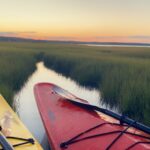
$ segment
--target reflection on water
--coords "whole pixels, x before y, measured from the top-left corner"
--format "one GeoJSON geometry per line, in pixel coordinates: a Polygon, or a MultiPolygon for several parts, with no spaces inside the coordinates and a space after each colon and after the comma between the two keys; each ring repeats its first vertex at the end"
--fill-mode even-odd
{"type": "Polygon", "coordinates": [[[17,112],[21,119],[27,127],[32,133],[35,137],[42,145],[46,150],[50,148],[49,147],[47,139],[43,125],[38,111],[33,92],[33,88],[36,83],[41,82],[50,82],[56,84],[61,87],[79,97],[89,101],[89,103],[99,105],[99,103],[100,95],[98,91],[94,89],[90,89],[90,90],[84,87],[79,86],[78,84],[69,78],[67,78],[45,67],[43,63],[41,62],[39,63],[37,63],[37,69],[30,77],[22,89],[15,95],[14,100],[14,106],[17,112]]]}

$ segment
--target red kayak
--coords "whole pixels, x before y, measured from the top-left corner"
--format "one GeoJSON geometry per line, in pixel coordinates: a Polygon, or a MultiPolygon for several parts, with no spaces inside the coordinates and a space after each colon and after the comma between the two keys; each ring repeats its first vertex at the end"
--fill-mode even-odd
{"type": "Polygon", "coordinates": [[[88,102],[77,97],[65,90],[53,84],[47,83],[40,83],[34,86],[34,92],[39,111],[48,136],[49,142],[52,150],[62,150],[66,149],[71,150],[131,150],[150,150],[150,134],[139,130],[132,127],[137,123],[134,122],[130,124],[125,124],[107,115],[88,108],[88,102]],[[77,101],[77,103],[85,103],[85,106],[79,105],[74,103],[69,100],[77,101]]]}

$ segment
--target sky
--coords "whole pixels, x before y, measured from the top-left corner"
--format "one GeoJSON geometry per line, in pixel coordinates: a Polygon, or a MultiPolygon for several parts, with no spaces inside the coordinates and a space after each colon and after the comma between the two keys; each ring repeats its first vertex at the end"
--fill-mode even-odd
{"type": "Polygon", "coordinates": [[[0,36],[6,36],[21,37],[38,39],[57,40],[64,40],[87,41],[110,42],[150,42],[150,0],[0,0],[0,36]]]}

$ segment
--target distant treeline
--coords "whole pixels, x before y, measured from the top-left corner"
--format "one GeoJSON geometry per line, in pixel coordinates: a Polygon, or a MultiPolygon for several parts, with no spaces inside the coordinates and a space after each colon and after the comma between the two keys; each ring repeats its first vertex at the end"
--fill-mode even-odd
{"type": "Polygon", "coordinates": [[[88,44],[103,45],[125,45],[130,46],[128,45],[135,46],[150,46],[150,43],[135,43],[119,42],[89,42],[73,41],[65,41],[61,40],[63,41],[55,40],[42,40],[32,39],[24,38],[10,37],[0,36],[0,42],[27,42],[40,43],[44,43],[59,44],[86,44],[84,45],[88,44]]]}

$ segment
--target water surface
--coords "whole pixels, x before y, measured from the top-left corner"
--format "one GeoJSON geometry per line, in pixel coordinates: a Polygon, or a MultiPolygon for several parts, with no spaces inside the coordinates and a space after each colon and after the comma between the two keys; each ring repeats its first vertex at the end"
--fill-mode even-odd
{"type": "Polygon", "coordinates": [[[126,44],[86,44],[84,45],[90,46],[103,47],[137,47],[150,48],[150,45],[132,45],[128,44],[130,45],[126,44]]]}

